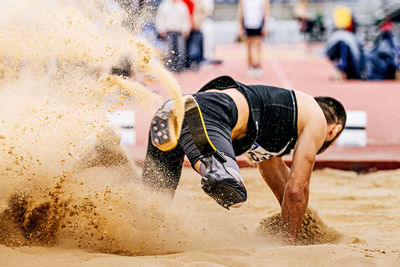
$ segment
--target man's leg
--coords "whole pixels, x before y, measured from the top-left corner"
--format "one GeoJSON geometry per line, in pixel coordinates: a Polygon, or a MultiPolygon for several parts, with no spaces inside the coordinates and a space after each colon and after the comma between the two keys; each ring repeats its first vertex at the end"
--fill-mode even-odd
{"type": "Polygon", "coordinates": [[[227,208],[241,205],[247,198],[247,193],[243,181],[240,176],[239,169],[235,157],[231,141],[231,127],[226,118],[219,117],[216,113],[224,117],[223,110],[216,106],[208,110],[206,108],[210,103],[206,101],[202,104],[206,112],[202,113],[199,105],[193,97],[189,97],[186,101],[185,106],[185,119],[188,126],[183,128],[180,143],[193,166],[203,177],[201,181],[202,189],[218,203],[225,208],[227,208]],[[183,133],[187,131],[191,132],[190,135],[183,133]]]}
{"type": "Polygon", "coordinates": [[[149,186],[149,187],[158,191],[165,192],[173,196],[179,182],[181,174],[184,157],[184,152],[182,148],[178,145],[174,149],[167,151],[162,151],[153,145],[149,137],[147,150],[143,168],[142,179],[145,185],[149,186]]]}
{"type": "Polygon", "coordinates": [[[249,36],[248,35],[246,39],[247,49],[247,57],[248,69],[252,69],[253,68],[252,59],[252,38],[249,36]]]}
{"type": "MultiPolygon", "coordinates": [[[[186,96],[185,107],[185,119],[177,146],[172,149],[166,149],[164,153],[153,145],[164,146],[165,143],[170,143],[170,139],[176,139],[175,132],[169,128],[174,123],[169,123],[173,114],[173,106],[167,103],[158,111],[153,119],[152,125],[157,125],[150,129],[150,136],[148,154],[146,158],[144,173],[144,180],[150,180],[146,177],[151,177],[149,184],[154,184],[159,185],[160,182],[175,185],[169,188],[175,190],[179,179],[183,158],[182,149],[189,159],[192,165],[203,177],[201,181],[203,190],[210,196],[216,200],[218,204],[228,209],[230,207],[243,202],[247,199],[247,193],[239,173],[239,168],[236,161],[231,141],[231,128],[226,117],[222,114],[223,110],[218,111],[216,107],[211,108],[203,115],[199,106],[193,96],[186,96]],[[160,131],[167,134],[164,143],[160,143],[158,137],[160,131]],[[163,167],[156,172],[152,171],[159,166],[166,166],[167,162],[171,161],[167,168],[163,167]],[[157,114],[162,112],[163,120],[158,120],[157,114]],[[173,174],[169,174],[173,181],[164,176],[168,175],[165,170],[173,174]],[[176,162],[177,154],[182,161],[176,162]],[[179,177],[176,168],[179,164],[180,167],[179,172],[179,177]],[[163,180],[158,182],[160,176],[163,180]],[[150,162],[151,158],[157,158],[150,162]],[[156,177],[152,176],[153,172],[156,177]],[[207,123],[208,131],[206,128],[207,123]]],[[[203,108],[210,103],[205,100],[203,108]]],[[[162,188],[169,187],[164,184],[160,184],[162,188]]]]}
{"type": "Polygon", "coordinates": [[[255,48],[253,52],[253,60],[254,72],[254,76],[258,78],[261,78],[263,73],[262,72],[261,64],[262,58],[262,36],[254,36],[254,48],[255,48]]]}
{"type": "Polygon", "coordinates": [[[184,37],[180,32],[177,36],[177,49],[175,50],[175,54],[177,62],[177,66],[176,71],[179,72],[184,71],[186,67],[187,62],[186,53],[187,55],[186,49],[187,51],[186,41],[184,37]]]}
{"type": "Polygon", "coordinates": [[[168,51],[167,55],[166,66],[169,70],[174,71],[180,71],[179,68],[180,68],[179,63],[180,65],[179,56],[179,37],[180,37],[178,33],[176,32],[168,32],[167,35],[168,51]]]}
{"type": "Polygon", "coordinates": [[[254,43],[256,48],[256,52],[254,57],[253,58],[253,62],[255,67],[260,69],[261,68],[262,52],[262,37],[260,36],[255,36],[254,39],[254,43]]]}

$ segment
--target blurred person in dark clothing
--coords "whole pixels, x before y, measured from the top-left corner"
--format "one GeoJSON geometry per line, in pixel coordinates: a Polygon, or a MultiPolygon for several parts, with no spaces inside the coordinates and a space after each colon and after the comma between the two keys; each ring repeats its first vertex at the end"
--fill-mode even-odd
{"type": "Polygon", "coordinates": [[[349,9],[341,7],[334,10],[334,14],[336,30],[328,40],[326,44],[326,53],[328,57],[334,64],[336,72],[332,78],[337,79],[385,80],[396,78],[396,71],[399,67],[398,63],[400,59],[396,46],[390,20],[378,24],[380,33],[371,49],[365,48],[355,33],[357,25],[351,12],[349,9]]]}
{"type": "Polygon", "coordinates": [[[155,24],[161,38],[167,41],[168,51],[165,57],[165,65],[169,70],[179,72],[185,70],[186,58],[186,38],[187,40],[191,27],[190,14],[186,5],[180,0],[163,0],[156,12],[155,24]]]}
{"type": "Polygon", "coordinates": [[[325,34],[325,27],[323,21],[323,14],[319,12],[314,15],[310,14],[307,7],[309,2],[306,0],[300,0],[295,6],[293,11],[293,15],[295,19],[299,21],[300,25],[300,30],[305,36],[306,41],[309,42],[316,41],[320,41],[324,40],[325,34]]]}

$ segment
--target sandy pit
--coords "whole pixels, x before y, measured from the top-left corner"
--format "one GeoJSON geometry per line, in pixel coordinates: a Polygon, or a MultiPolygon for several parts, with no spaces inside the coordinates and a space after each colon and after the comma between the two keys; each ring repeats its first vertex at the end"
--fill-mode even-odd
{"type": "MultiPolygon", "coordinates": [[[[65,228],[59,227],[51,243],[43,244],[27,244],[20,246],[0,245],[0,265],[5,266],[198,266],[397,266],[400,262],[399,221],[399,171],[380,172],[364,175],[329,169],[314,172],[311,184],[310,206],[320,219],[310,223],[311,227],[302,230],[302,241],[309,245],[283,246],[273,234],[260,233],[260,223],[267,218],[271,219],[279,210],[277,202],[260,177],[256,169],[243,169],[242,174],[246,179],[249,197],[247,203],[241,208],[227,211],[220,207],[197,187],[198,177],[191,169],[185,169],[174,200],[169,203],[148,193],[134,191],[140,186],[130,185],[120,188],[117,182],[111,179],[112,173],[106,170],[101,171],[103,177],[97,183],[97,188],[88,189],[85,185],[79,185],[74,195],[66,205],[58,208],[59,213],[69,207],[78,214],[64,214],[61,223],[72,222],[65,228]],[[100,191],[104,195],[96,197],[90,194],[91,190],[100,191]],[[89,204],[81,194],[91,197],[89,204]],[[105,186],[110,198],[104,197],[105,186]],[[118,196],[114,191],[120,189],[118,196]],[[111,203],[114,210],[109,210],[111,203]],[[97,224],[92,224],[94,217],[97,224]]],[[[15,229],[6,233],[2,231],[0,238],[24,238],[15,233],[15,229]]],[[[100,173],[98,168],[86,170],[85,177],[100,173]]],[[[46,198],[40,197],[34,200],[45,201],[46,198]]]]}

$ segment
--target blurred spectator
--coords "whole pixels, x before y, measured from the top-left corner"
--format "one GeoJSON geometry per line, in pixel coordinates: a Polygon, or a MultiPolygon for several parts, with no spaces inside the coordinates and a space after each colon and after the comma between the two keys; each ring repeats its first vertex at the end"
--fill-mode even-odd
{"type": "Polygon", "coordinates": [[[192,24],[193,22],[193,16],[194,12],[195,4],[194,0],[182,0],[186,5],[188,9],[190,17],[190,20],[192,24]]]}
{"type": "Polygon", "coordinates": [[[166,40],[168,49],[167,55],[165,57],[165,61],[166,67],[172,71],[179,72],[185,70],[186,54],[186,39],[187,39],[191,28],[190,15],[187,6],[180,0],[164,0],[159,6],[156,12],[155,24],[161,38],[166,40]]]}
{"type": "Polygon", "coordinates": [[[342,29],[348,31],[352,33],[356,33],[358,24],[357,23],[352,12],[348,7],[341,6],[337,7],[333,10],[334,24],[336,29],[342,29]]]}
{"type": "Polygon", "coordinates": [[[294,17],[299,20],[302,21],[310,20],[311,16],[308,11],[307,7],[308,5],[308,1],[306,0],[299,0],[297,4],[295,6],[293,12],[294,17]]]}
{"type": "Polygon", "coordinates": [[[268,19],[269,15],[269,0],[239,0],[238,11],[238,17],[240,28],[239,36],[241,37],[245,36],[247,45],[248,69],[248,77],[261,77],[262,75],[261,63],[262,59],[262,43],[263,37],[267,34],[266,29],[266,23],[268,19]]]}
{"type": "Polygon", "coordinates": [[[209,5],[207,5],[208,0],[193,0],[192,28],[187,44],[187,59],[188,67],[192,69],[197,70],[200,64],[204,59],[204,38],[202,30],[202,27],[205,20],[212,12],[209,5]]]}
{"type": "Polygon", "coordinates": [[[194,28],[194,20],[195,12],[199,13],[198,12],[199,8],[199,4],[197,0],[182,0],[186,5],[189,11],[190,16],[191,28],[186,44],[186,68],[190,68],[198,65],[202,59],[202,55],[203,49],[202,47],[203,43],[202,34],[194,28]]]}
{"type": "Polygon", "coordinates": [[[398,67],[399,57],[394,40],[392,29],[392,24],[389,20],[379,24],[380,33],[373,46],[372,49],[366,49],[362,44],[354,33],[356,24],[350,10],[343,7],[341,7],[334,10],[334,21],[336,30],[327,42],[327,55],[334,65],[337,71],[338,71],[333,78],[338,79],[344,78],[349,79],[377,80],[392,79],[396,79],[396,70],[398,67]]]}
{"type": "Polygon", "coordinates": [[[202,0],[203,2],[205,12],[204,14],[205,16],[202,23],[201,24],[201,31],[203,34],[203,56],[206,61],[210,63],[218,63],[214,58],[214,48],[215,48],[213,32],[214,25],[213,19],[214,5],[214,1],[212,0],[202,0]]]}
{"type": "Polygon", "coordinates": [[[294,18],[298,20],[300,24],[300,31],[304,34],[306,42],[320,41],[324,41],[325,31],[325,27],[323,21],[323,14],[319,12],[314,15],[310,14],[308,10],[308,0],[299,0],[297,4],[296,4],[294,8],[293,13],[294,18]]]}
{"type": "Polygon", "coordinates": [[[371,50],[367,51],[366,70],[368,75],[368,79],[374,80],[395,79],[396,77],[396,72],[399,66],[398,63],[400,59],[394,41],[394,37],[392,29],[391,23],[380,25],[381,32],[375,41],[374,45],[371,50]]]}

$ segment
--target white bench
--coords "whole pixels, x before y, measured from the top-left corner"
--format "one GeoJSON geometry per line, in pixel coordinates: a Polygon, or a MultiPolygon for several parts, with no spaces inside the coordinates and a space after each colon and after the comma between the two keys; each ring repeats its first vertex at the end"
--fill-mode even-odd
{"type": "Polygon", "coordinates": [[[118,110],[108,116],[109,121],[112,126],[116,128],[121,137],[121,144],[124,145],[135,145],[136,143],[136,133],[135,128],[134,130],[136,120],[135,119],[135,112],[132,110],[118,110]]]}
{"type": "Polygon", "coordinates": [[[367,122],[367,111],[350,110],[345,113],[347,113],[347,119],[345,128],[342,133],[337,140],[337,144],[340,146],[367,146],[367,134],[366,130],[367,122]]]}

